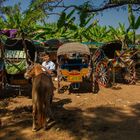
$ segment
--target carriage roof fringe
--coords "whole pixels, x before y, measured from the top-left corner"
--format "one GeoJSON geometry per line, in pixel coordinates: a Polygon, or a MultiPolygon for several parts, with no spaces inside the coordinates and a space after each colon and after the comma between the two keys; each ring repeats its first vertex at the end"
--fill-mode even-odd
{"type": "Polygon", "coordinates": [[[80,42],[74,42],[70,43],[66,43],[59,47],[57,52],[57,56],[71,53],[80,53],[90,55],[90,51],[87,45],[79,43],[80,42]]]}

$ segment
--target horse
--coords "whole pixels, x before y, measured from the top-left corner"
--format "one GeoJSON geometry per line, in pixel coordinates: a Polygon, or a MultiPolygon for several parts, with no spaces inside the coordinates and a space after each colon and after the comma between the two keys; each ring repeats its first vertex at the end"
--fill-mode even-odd
{"type": "Polygon", "coordinates": [[[52,119],[53,119],[52,110],[51,112],[51,107],[53,96],[53,92],[54,86],[51,78],[47,73],[43,71],[42,66],[40,64],[34,63],[35,64],[31,64],[27,69],[24,75],[25,79],[32,79],[32,101],[33,109],[32,113],[33,117],[33,122],[32,131],[36,131],[43,127],[44,127],[45,130],[47,127],[47,119],[46,115],[52,119]]]}

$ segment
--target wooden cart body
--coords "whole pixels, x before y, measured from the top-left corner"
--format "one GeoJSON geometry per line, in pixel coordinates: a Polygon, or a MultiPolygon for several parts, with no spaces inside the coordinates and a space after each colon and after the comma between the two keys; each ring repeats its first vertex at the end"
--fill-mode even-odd
{"type": "Polygon", "coordinates": [[[57,70],[58,78],[58,90],[60,89],[61,85],[61,81],[67,82],[70,85],[74,85],[73,88],[75,89],[79,89],[80,83],[83,82],[84,79],[89,78],[88,76],[89,76],[91,71],[91,67],[90,60],[91,60],[89,48],[85,45],[77,42],[73,42],[71,43],[67,43],[60,46],[57,52],[57,62],[58,66],[57,70]]]}

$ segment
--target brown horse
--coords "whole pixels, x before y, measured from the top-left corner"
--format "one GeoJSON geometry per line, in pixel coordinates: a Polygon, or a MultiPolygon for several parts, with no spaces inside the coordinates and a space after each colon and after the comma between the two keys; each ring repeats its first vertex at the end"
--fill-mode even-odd
{"type": "Polygon", "coordinates": [[[24,75],[25,78],[28,79],[32,78],[32,94],[33,112],[33,124],[32,131],[36,131],[40,129],[42,127],[44,127],[45,130],[47,126],[46,116],[46,114],[49,118],[54,116],[52,116],[51,105],[53,96],[53,92],[54,86],[51,77],[45,73],[42,69],[42,66],[39,64],[33,64],[29,66],[29,67],[24,75]]]}

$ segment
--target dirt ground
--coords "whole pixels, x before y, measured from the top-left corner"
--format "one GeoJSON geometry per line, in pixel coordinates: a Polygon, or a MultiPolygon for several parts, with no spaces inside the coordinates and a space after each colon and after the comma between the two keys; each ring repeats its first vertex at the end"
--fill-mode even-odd
{"type": "Polygon", "coordinates": [[[80,93],[79,95],[75,93],[68,95],[68,93],[59,94],[55,91],[53,102],[53,110],[55,119],[55,123],[50,124],[50,129],[46,131],[40,130],[37,132],[31,132],[32,122],[32,106],[31,98],[26,90],[22,93],[20,97],[17,92],[14,92],[10,89],[5,95],[0,101],[0,139],[3,140],[139,140],[140,138],[140,81],[135,85],[130,85],[118,84],[112,88],[100,88],[99,94],[85,93],[80,93]]]}

